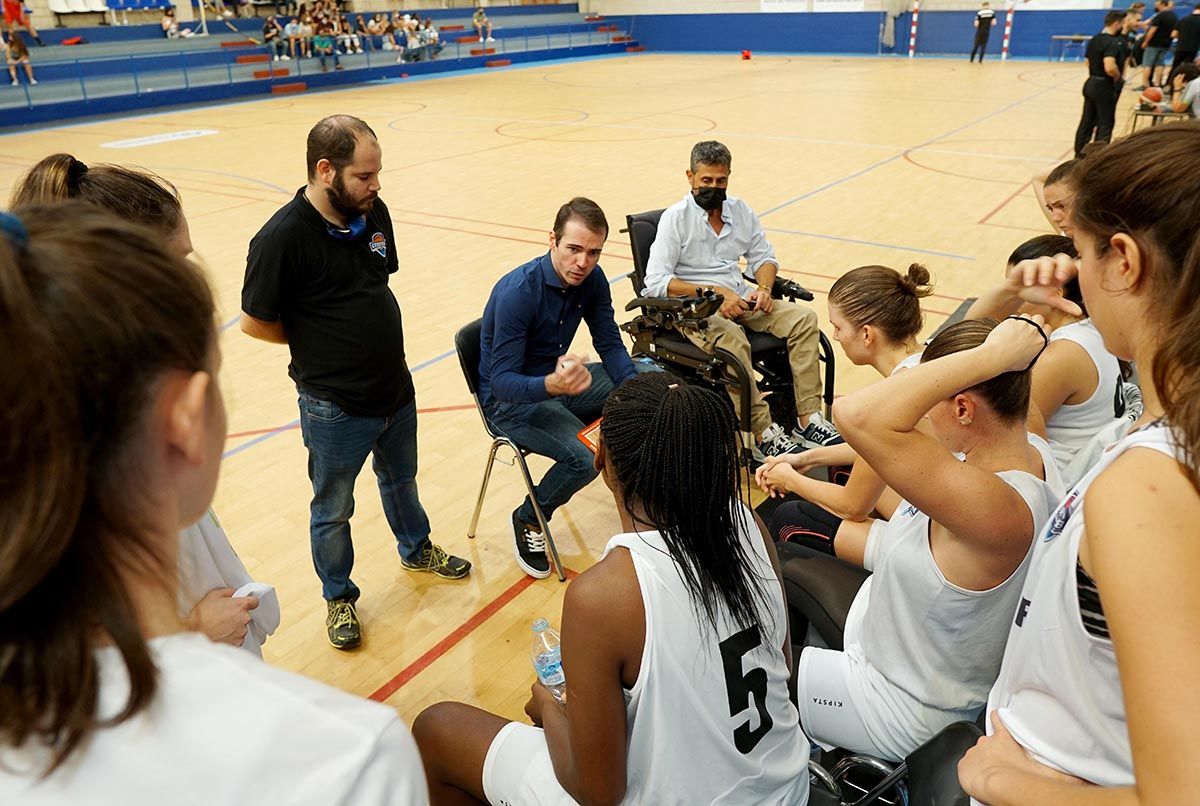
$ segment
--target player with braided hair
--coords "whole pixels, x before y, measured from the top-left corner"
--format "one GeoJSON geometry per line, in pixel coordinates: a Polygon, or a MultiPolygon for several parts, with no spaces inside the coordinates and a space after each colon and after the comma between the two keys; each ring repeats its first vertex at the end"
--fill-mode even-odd
{"type": "Polygon", "coordinates": [[[623,383],[606,401],[596,465],[614,497],[624,532],[610,540],[602,560],[571,583],[563,605],[562,656],[568,710],[537,682],[525,710],[537,727],[516,723],[461,703],[442,703],[425,710],[414,724],[435,803],[565,804],[579,802],[641,803],[669,791],[678,803],[804,803],[808,802],[807,743],[788,693],[790,641],[775,550],[744,502],[733,408],[723,396],[664,374],[641,374],[623,383]]]}

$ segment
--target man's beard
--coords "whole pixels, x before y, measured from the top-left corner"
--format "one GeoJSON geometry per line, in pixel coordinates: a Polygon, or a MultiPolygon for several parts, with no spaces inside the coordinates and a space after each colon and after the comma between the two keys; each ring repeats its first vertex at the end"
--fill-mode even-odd
{"type": "Polygon", "coordinates": [[[327,198],[330,204],[339,215],[348,222],[366,214],[372,209],[377,194],[371,193],[364,199],[357,199],[348,192],[343,181],[340,171],[335,175],[331,187],[326,189],[327,198]]]}

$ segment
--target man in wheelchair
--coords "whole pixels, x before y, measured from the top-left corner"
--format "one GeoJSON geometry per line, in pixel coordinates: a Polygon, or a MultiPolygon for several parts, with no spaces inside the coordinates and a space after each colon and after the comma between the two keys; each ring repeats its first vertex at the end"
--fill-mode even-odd
{"type": "MultiPolygon", "coordinates": [[[[713,140],[695,144],[686,175],[691,189],[684,198],[664,211],[648,259],[644,297],[692,297],[709,291],[723,298],[718,312],[709,318],[707,327],[680,331],[690,342],[709,353],[720,348],[736,356],[744,368],[752,367],[751,348],[745,329],[769,333],[786,341],[797,414],[797,423],[776,423],[761,392],[750,384],[750,422],[756,443],[757,458],[795,452],[841,441],[834,427],[820,416],[822,386],[818,367],[819,335],[816,315],[810,308],[772,298],[771,291],[779,265],[757,216],[742,199],[726,196],[732,157],[727,147],[713,140]],[[740,273],[739,260],[744,257],[757,286],[750,286],[740,273]]],[[[740,395],[730,390],[735,408],[742,417],[740,395]]]]}

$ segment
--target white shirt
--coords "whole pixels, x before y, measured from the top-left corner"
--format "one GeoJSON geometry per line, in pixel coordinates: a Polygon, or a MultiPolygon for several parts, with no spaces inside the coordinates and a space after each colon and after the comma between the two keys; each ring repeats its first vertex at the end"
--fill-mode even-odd
{"type": "MultiPolygon", "coordinates": [[[[1085,532],[1084,503],[1089,486],[1121,453],[1134,448],[1150,449],[1181,459],[1182,453],[1165,424],[1157,423],[1129,434],[1105,452],[1099,463],[1067,494],[1035,541],[1033,560],[1011,626],[999,676],[988,700],[988,713],[996,709],[1013,737],[1038,762],[1107,788],[1133,785],[1133,768],[1119,671],[1112,642],[1086,632],[1079,607],[1076,571],[1081,540],[1085,532]]],[[[993,732],[989,715],[988,734],[993,732]]]]}
{"type": "Polygon", "coordinates": [[[759,219],[743,200],[728,196],[723,204],[721,215],[724,225],[720,234],[715,233],[708,219],[708,212],[700,207],[690,191],[684,198],[663,212],[647,263],[644,296],[663,298],[669,296],[668,289],[671,280],[676,279],[701,285],[718,285],[728,288],[744,298],[753,288],[744,281],[739,262],[745,256],[749,273],[754,276],[762,265],[769,262],[778,265],[773,247],[767,240],[759,219]]]}
{"type": "Polygon", "coordinates": [[[779,581],[749,510],[735,502],[742,546],[750,562],[755,586],[768,596],[761,621],[765,644],[744,624],[735,624],[727,613],[718,613],[716,634],[698,612],[677,566],[658,531],[616,535],[607,545],[605,554],[620,546],[630,550],[645,610],[645,643],[637,681],[628,694],[627,792],[623,803],[734,804],[805,804],[808,797],[808,741],[800,727],[798,713],[788,694],[789,671],[781,648],[786,640],[787,616],[779,581]]]}
{"type": "MultiPolygon", "coordinates": [[[[210,510],[197,523],[181,532],[179,539],[179,581],[178,602],[180,615],[185,616],[210,590],[229,587],[239,590],[250,586],[254,581],[230,543],[214,512],[210,510]]],[[[261,658],[261,644],[279,627],[281,615],[278,599],[273,587],[266,585],[257,585],[259,605],[250,612],[251,620],[243,648],[261,658]]]]}
{"type": "MultiPolygon", "coordinates": [[[[965,590],[946,579],[938,566],[929,543],[930,517],[905,501],[901,501],[882,534],[870,581],[856,596],[850,612],[865,611],[861,620],[848,617],[844,651],[877,673],[870,676],[874,696],[890,705],[899,722],[904,714],[916,714],[922,722],[929,720],[929,709],[946,713],[948,724],[983,706],[999,670],[1010,618],[1016,607],[1032,553],[1032,538],[1038,533],[1061,496],[1062,488],[1048,444],[1032,433],[1028,439],[1041,455],[1046,480],[1016,469],[995,474],[1018,493],[1030,511],[1033,523],[1030,551],[1007,579],[988,590],[965,590]],[[849,629],[852,622],[861,629],[849,629]]],[[[921,735],[927,724],[867,724],[872,740],[885,747],[904,743],[904,736],[921,735]]]]}
{"type": "Polygon", "coordinates": [[[1184,88],[1180,99],[1182,103],[1190,105],[1190,113],[1193,118],[1200,118],[1200,77],[1187,83],[1184,88]]]}
{"type": "Polygon", "coordinates": [[[1120,399],[1121,374],[1118,360],[1105,348],[1102,336],[1089,318],[1054,329],[1049,342],[1072,341],[1086,352],[1097,372],[1097,387],[1087,401],[1077,404],[1063,404],[1046,422],[1046,433],[1060,471],[1068,467],[1078,452],[1086,447],[1095,436],[1117,419],[1116,401],[1120,399]]]}
{"type": "MultiPolygon", "coordinates": [[[[287,804],[291,806],[397,806],[429,802],[422,764],[413,738],[394,710],[297,675],[275,669],[232,647],[213,644],[201,635],[190,633],[155,638],[149,643],[159,674],[159,687],[151,706],[116,726],[97,730],[61,767],[43,781],[36,776],[48,756],[42,747],[0,748],[0,803],[27,806],[181,806],[217,804],[287,804]]],[[[99,649],[99,715],[110,716],[122,709],[128,694],[128,674],[114,646],[99,649]]]]}

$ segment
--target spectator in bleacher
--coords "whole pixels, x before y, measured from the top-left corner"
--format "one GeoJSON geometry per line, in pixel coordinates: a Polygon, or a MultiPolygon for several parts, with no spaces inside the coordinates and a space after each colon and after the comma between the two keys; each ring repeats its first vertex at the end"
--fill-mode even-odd
{"type": "Polygon", "coordinates": [[[481,4],[476,4],[472,20],[473,25],[481,41],[493,42],[492,31],[492,25],[481,4]]]}
{"type": "Polygon", "coordinates": [[[298,17],[295,17],[284,26],[284,34],[287,39],[289,52],[291,58],[307,57],[308,53],[308,43],[304,36],[304,29],[298,17]]]}
{"type": "Polygon", "coordinates": [[[319,57],[321,65],[322,72],[328,72],[327,57],[331,56],[336,70],[343,70],[339,60],[338,50],[335,44],[333,25],[329,22],[322,22],[317,25],[316,34],[312,42],[313,53],[319,57]]]}
{"type": "Polygon", "coordinates": [[[337,36],[337,43],[343,54],[363,53],[361,39],[356,29],[345,14],[335,18],[335,25],[337,36]]]}
{"type": "Polygon", "coordinates": [[[1163,83],[1163,71],[1159,68],[1165,68],[1171,54],[1172,36],[1178,23],[1178,17],[1173,10],[1173,0],[1159,0],[1154,4],[1157,12],[1150,22],[1144,42],[1145,52],[1143,63],[1143,88],[1163,83]]]}
{"type": "Polygon", "coordinates": [[[316,31],[316,25],[314,20],[310,13],[305,13],[300,20],[300,35],[303,39],[306,55],[313,56],[313,41],[316,31]]]}
{"type": "Polygon", "coordinates": [[[45,46],[24,7],[24,0],[3,0],[3,7],[5,26],[10,39],[16,36],[15,27],[19,26],[24,27],[39,46],[45,46]]]}
{"type": "Polygon", "coordinates": [[[361,44],[364,49],[369,51],[374,49],[373,33],[370,29],[369,23],[365,23],[362,15],[356,15],[353,19],[351,26],[352,32],[359,36],[361,44]]]}
{"type": "Polygon", "coordinates": [[[426,50],[426,58],[430,60],[436,59],[437,55],[442,51],[444,47],[440,41],[440,33],[438,29],[431,18],[426,18],[424,22],[423,33],[423,39],[426,50]]]}
{"type": "Polygon", "coordinates": [[[14,87],[20,84],[17,75],[17,66],[22,64],[30,84],[35,86],[38,82],[34,77],[28,48],[20,35],[15,33],[10,35],[9,41],[7,45],[6,56],[7,66],[14,87]]]}
{"type": "Polygon", "coordinates": [[[422,38],[421,24],[419,19],[405,15],[404,25],[405,47],[397,61],[398,63],[407,62],[416,62],[421,60],[425,54],[422,38]]]}
{"type": "Polygon", "coordinates": [[[273,60],[278,61],[282,59],[287,60],[291,58],[286,51],[287,43],[283,28],[274,15],[267,17],[263,27],[263,40],[267,47],[274,52],[273,60]]]}

